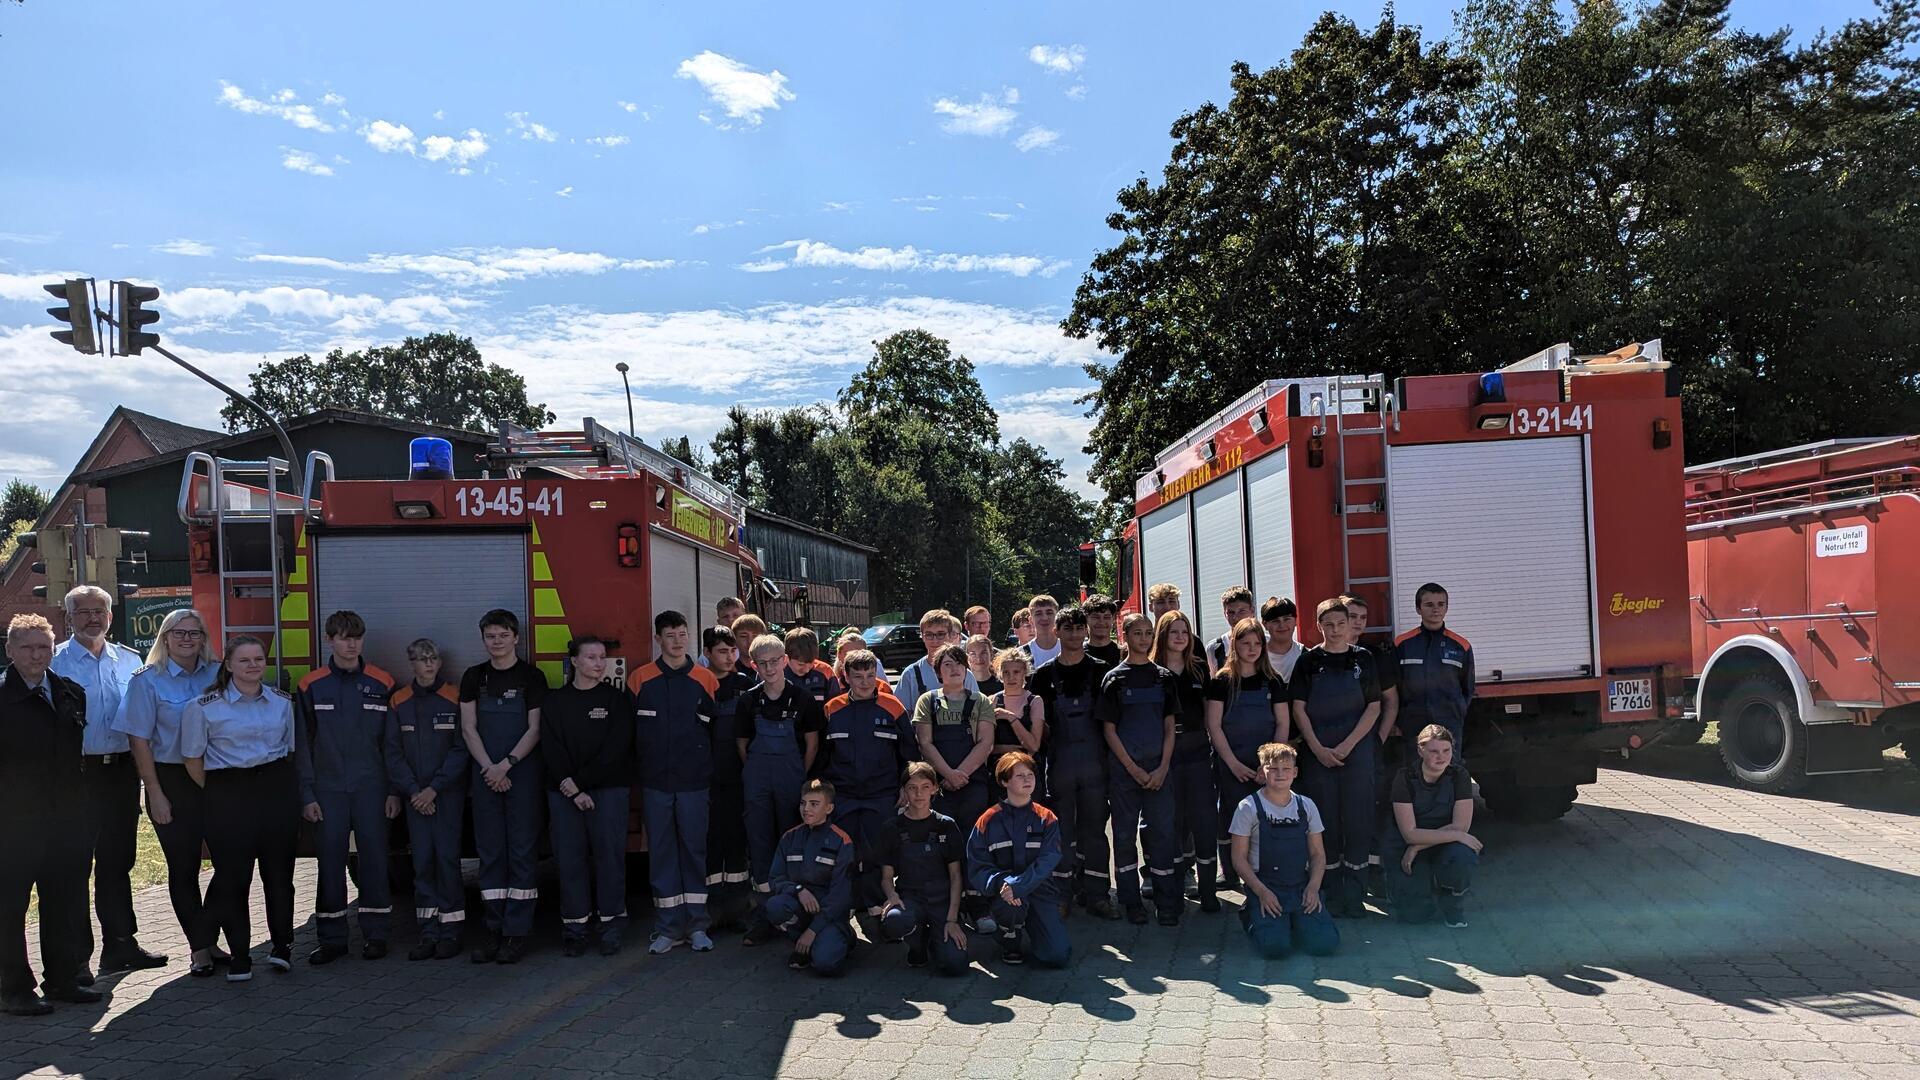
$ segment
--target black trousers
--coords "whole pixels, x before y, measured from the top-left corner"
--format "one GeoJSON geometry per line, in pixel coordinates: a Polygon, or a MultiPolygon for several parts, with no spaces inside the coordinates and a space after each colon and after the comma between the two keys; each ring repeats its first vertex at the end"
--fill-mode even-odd
{"type": "Polygon", "coordinates": [[[251,949],[250,891],[256,864],[259,870],[271,942],[290,946],[293,939],[294,867],[300,817],[297,776],[290,757],[251,769],[210,769],[206,775],[205,825],[207,846],[214,868],[203,917],[206,927],[223,931],[229,951],[238,958],[251,949]]]}
{"type": "MultiPolygon", "coordinates": [[[[93,838],[89,852],[94,880],[94,904],[101,931],[103,957],[130,943],[138,932],[129,877],[136,855],[140,781],[130,754],[111,754],[111,762],[103,765],[101,756],[88,755],[82,781],[87,805],[87,822],[93,838]]],[[[85,956],[92,956],[94,942],[91,924],[83,915],[80,926],[85,956]]]]}
{"type": "Polygon", "coordinates": [[[8,821],[0,833],[0,994],[13,995],[34,991],[36,983],[27,953],[26,919],[32,891],[38,887],[43,986],[55,989],[74,987],[87,956],[77,930],[86,923],[87,840],[88,832],[83,809],[76,804],[67,814],[8,821]]]}
{"type": "Polygon", "coordinates": [[[205,793],[179,764],[155,763],[160,790],[172,808],[169,824],[153,826],[165,856],[170,901],[177,920],[193,951],[214,947],[218,927],[204,916],[205,906],[199,878],[203,860],[205,793]]]}

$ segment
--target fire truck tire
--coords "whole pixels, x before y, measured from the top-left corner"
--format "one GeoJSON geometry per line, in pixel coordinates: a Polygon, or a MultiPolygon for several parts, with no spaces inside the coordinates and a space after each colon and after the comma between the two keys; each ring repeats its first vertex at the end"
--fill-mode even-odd
{"type": "Polygon", "coordinates": [[[1557,820],[1569,812],[1577,798],[1577,785],[1522,786],[1508,781],[1481,784],[1481,792],[1491,812],[1502,819],[1518,823],[1545,823],[1557,820]]]}
{"type": "Polygon", "coordinates": [[[1751,671],[1735,678],[1722,698],[1718,713],[1720,754],[1726,767],[1738,785],[1768,794],[1791,794],[1804,788],[1808,782],[1806,760],[1807,732],[1800,720],[1791,687],[1778,675],[1767,671],[1751,671]]]}

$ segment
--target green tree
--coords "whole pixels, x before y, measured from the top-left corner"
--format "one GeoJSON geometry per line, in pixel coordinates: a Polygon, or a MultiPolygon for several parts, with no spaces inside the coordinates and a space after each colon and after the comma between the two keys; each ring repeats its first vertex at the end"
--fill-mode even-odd
{"type": "Polygon", "coordinates": [[[1078,544],[1093,537],[1093,504],[1068,487],[1061,460],[1047,454],[1043,448],[1020,437],[995,454],[987,494],[999,539],[1010,560],[1004,571],[996,575],[995,615],[1001,622],[1035,593],[1046,592],[1060,598],[1078,595],[1078,544]]]}
{"type": "Polygon", "coordinates": [[[704,472],[708,469],[705,456],[698,447],[694,446],[688,436],[681,436],[664,439],[658,444],[661,451],[694,469],[704,472]]]}
{"type": "MultiPolygon", "coordinates": [[[[405,339],[398,346],[382,346],[348,352],[335,348],[320,362],[305,354],[265,364],[249,376],[250,395],[276,417],[295,416],[325,408],[356,409],[420,423],[484,431],[503,419],[532,429],[550,425],[556,417],[542,404],[529,404],[524,376],[483,360],[472,339],[443,332],[405,339]]],[[[220,415],[230,431],[245,430],[258,422],[249,410],[230,402],[220,415]]]]}
{"type": "Polygon", "coordinates": [[[20,522],[35,523],[45,511],[51,496],[48,492],[29,482],[17,477],[6,483],[4,492],[0,492],[0,525],[20,522]]]}
{"type": "Polygon", "coordinates": [[[770,512],[832,530],[840,522],[839,503],[842,475],[836,456],[837,427],[832,414],[821,405],[755,412],[736,405],[710,444],[714,474],[752,504],[770,512]]]}

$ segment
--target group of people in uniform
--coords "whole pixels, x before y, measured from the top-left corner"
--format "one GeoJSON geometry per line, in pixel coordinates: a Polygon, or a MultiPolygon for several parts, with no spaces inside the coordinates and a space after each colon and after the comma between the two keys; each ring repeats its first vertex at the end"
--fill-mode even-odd
{"type": "Polygon", "coordinates": [[[0,688],[0,801],[14,827],[0,839],[0,1010],[37,1016],[57,1002],[96,1002],[85,881],[94,871],[102,973],[168,963],[138,944],[129,885],[141,795],[167,860],[169,895],[198,976],[252,977],[250,894],[259,875],[269,934],[267,965],[293,969],[295,855],[305,827],[318,857],[313,966],[348,956],[352,913],[365,960],[386,957],[395,922],[387,858],[394,819],[405,817],[418,937],[407,957],[517,963],[534,925],[542,838],[557,862],[564,952],[617,954],[625,932],[630,814],[643,822],[653,914],[649,952],[710,951],[720,929],[739,929],[746,946],[786,940],[791,967],[838,973],[860,937],[905,943],[908,964],[965,972],[973,936],[996,938],[1002,963],[1067,964],[1072,915],[1178,925],[1191,895],[1203,913],[1221,912],[1220,891],[1237,891],[1251,946],[1270,958],[1337,948],[1335,917],[1364,917],[1370,883],[1401,919],[1459,924],[1479,849],[1461,748],[1473,680],[1472,647],[1446,626],[1447,591],[1430,583],[1416,597],[1422,623],[1387,645],[1361,645],[1368,611],[1351,595],[1316,607],[1320,645],[1302,649],[1293,601],[1231,589],[1220,599],[1228,631],[1202,647],[1172,585],[1153,585],[1144,614],[1099,596],[1066,608],[1041,594],[1013,617],[1018,646],[996,649],[986,608],[927,611],[919,623],[926,655],[890,674],[856,630],[824,644],[804,626],[777,636],[732,597],[697,634],[680,611],[655,615],[653,659],[614,682],[606,640],[576,637],[561,687],[520,657],[517,615],[494,609],[478,620],[487,659],[449,680],[435,641],[412,641],[404,681],[363,660],[366,623],[350,610],[326,616],[327,661],[288,691],[268,681],[266,644],[241,633],[216,653],[204,619],[192,609],[170,612],[145,658],[107,640],[112,598],[85,585],[65,598],[72,636],[58,646],[44,617],[14,618],[0,688]],[[468,935],[460,844],[469,821],[478,855],[482,932],[468,935]],[[29,890],[39,887],[43,970],[36,985],[24,943],[29,890]],[[203,894],[198,881],[203,843],[215,870],[203,894]]]}

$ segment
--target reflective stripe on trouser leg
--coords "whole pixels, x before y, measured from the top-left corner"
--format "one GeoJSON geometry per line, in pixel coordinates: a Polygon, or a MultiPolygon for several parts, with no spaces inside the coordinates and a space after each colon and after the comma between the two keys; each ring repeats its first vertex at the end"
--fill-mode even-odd
{"type": "Polygon", "coordinates": [[[587,815],[586,825],[592,860],[594,888],[594,909],[599,919],[601,941],[618,943],[626,920],[626,843],[629,826],[630,789],[625,787],[609,787],[591,791],[595,807],[587,815]]]}
{"type": "Polygon", "coordinates": [[[435,924],[421,924],[422,940],[455,939],[458,935],[458,924],[464,917],[465,890],[461,875],[460,856],[461,833],[466,804],[465,791],[455,787],[436,794],[435,813],[430,816],[422,815],[407,805],[408,834],[414,873],[414,893],[417,906],[436,908],[435,924]]]}
{"type": "Polygon", "coordinates": [[[565,933],[570,936],[583,935],[592,913],[592,870],[587,832],[586,812],[580,810],[571,799],[555,791],[547,793],[551,846],[556,865],[562,922],[565,933]]]}
{"type": "Polygon", "coordinates": [[[486,787],[477,767],[473,774],[470,803],[479,867],[479,882],[485,925],[490,932],[503,933],[509,875],[508,862],[508,801],[510,793],[496,793],[486,787]]]}

